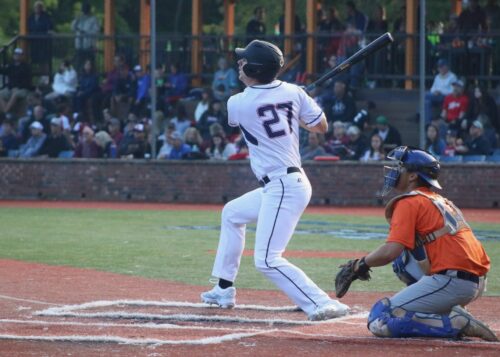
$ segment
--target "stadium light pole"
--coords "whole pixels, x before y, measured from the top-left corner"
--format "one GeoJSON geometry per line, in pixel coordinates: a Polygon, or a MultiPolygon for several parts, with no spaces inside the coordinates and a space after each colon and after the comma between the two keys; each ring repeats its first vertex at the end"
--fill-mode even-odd
{"type": "Polygon", "coordinates": [[[151,114],[152,126],[151,131],[152,141],[151,145],[152,151],[151,155],[154,159],[156,156],[156,149],[157,125],[158,127],[157,119],[155,114],[156,110],[157,95],[156,86],[156,76],[155,72],[156,68],[156,0],[150,0],[150,23],[151,27],[150,36],[150,67],[151,89],[151,114]]]}
{"type": "Polygon", "coordinates": [[[419,43],[420,47],[419,76],[419,108],[420,115],[419,126],[419,145],[421,149],[425,149],[425,141],[426,137],[425,128],[425,63],[426,57],[425,48],[426,40],[425,36],[426,32],[425,30],[426,16],[426,0],[420,0],[420,28],[419,35],[420,39],[419,43]]]}

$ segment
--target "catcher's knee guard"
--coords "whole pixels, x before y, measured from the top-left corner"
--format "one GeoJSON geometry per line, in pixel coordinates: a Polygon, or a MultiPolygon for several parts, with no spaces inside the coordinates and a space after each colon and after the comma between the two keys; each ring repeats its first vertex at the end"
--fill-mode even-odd
{"type": "Polygon", "coordinates": [[[383,298],[373,305],[368,317],[368,323],[367,327],[375,336],[384,337],[391,337],[391,334],[388,328],[387,323],[391,317],[391,304],[389,298],[383,298]]]}
{"type": "Polygon", "coordinates": [[[427,337],[450,338],[458,338],[461,328],[453,328],[449,315],[427,314],[423,314],[407,311],[401,308],[392,308],[389,299],[385,298],[376,303],[371,310],[368,319],[368,329],[375,335],[381,337],[427,337]]]}

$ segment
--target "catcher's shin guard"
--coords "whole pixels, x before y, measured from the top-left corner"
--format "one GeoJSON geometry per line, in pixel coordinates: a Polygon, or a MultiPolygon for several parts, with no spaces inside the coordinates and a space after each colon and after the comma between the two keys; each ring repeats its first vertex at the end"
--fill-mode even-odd
{"type": "Polygon", "coordinates": [[[425,337],[448,338],[458,338],[462,329],[454,327],[450,318],[448,315],[430,314],[425,314],[407,311],[401,308],[392,308],[389,299],[385,298],[376,303],[370,312],[368,320],[368,329],[375,335],[381,337],[425,337]]]}

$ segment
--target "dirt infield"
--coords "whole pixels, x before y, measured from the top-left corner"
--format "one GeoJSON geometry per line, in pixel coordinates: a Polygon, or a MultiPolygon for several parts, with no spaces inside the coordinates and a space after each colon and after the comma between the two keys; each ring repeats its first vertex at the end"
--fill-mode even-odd
{"type": "MultiPolygon", "coordinates": [[[[185,355],[194,356],[229,355],[293,356],[307,354],[316,356],[373,355],[399,356],[405,354],[423,354],[442,356],[468,355],[481,356],[498,356],[500,343],[488,343],[475,340],[463,341],[380,339],[372,337],[366,328],[366,316],[371,304],[385,294],[363,293],[349,293],[344,301],[353,307],[352,315],[327,322],[313,323],[306,320],[303,313],[295,310],[281,292],[243,289],[238,290],[238,309],[222,310],[199,304],[199,294],[207,287],[202,287],[69,267],[53,266],[9,260],[0,260],[0,356],[161,356],[185,355]]],[[[500,333],[499,298],[486,297],[471,305],[471,311],[500,333]]]]}
{"type": "MultiPolygon", "coordinates": [[[[219,211],[223,205],[193,204],[173,204],[151,203],[117,202],[99,202],[77,201],[22,201],[0,200],[0,207],[42,208],[85,209],[102,209],[125,210],[165,210],[169,211],[182,210],[193,210],[197,211],[214,210],[219,211]]],[[[343,207],[321,206],[312,206],[307,208],[306,213],[315,214],[338,215],[352,215],[367,216],[384,217],[384,208],[380,207],[343,207]]],[[[471,222],[494,223],[500,223],[500,209],[463,209],[466,219],[471,222]]]]}

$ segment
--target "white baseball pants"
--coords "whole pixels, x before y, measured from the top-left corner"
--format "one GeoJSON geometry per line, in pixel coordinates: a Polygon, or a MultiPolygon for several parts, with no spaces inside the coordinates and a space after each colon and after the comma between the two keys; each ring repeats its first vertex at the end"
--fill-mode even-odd
{"type": "Polygon", "coordinates": [[[312,313],[316,307],[324,305],[330,301],[330,297],[322,290],[301,270],[282,257],[284,251],[293,234],[296,226],[311,197],[311,186],[305,174],[301,173],[293,173],[274,178],[263,188],[259,188],[227,203],[222,212],[222,217],[220,238],[212,275],[232,282],[236,279],[245,243],[246,224],[257,221],[254,261],[257,269],[261,272],[277,286],[297,305],[307,314],[312,313]]]}

